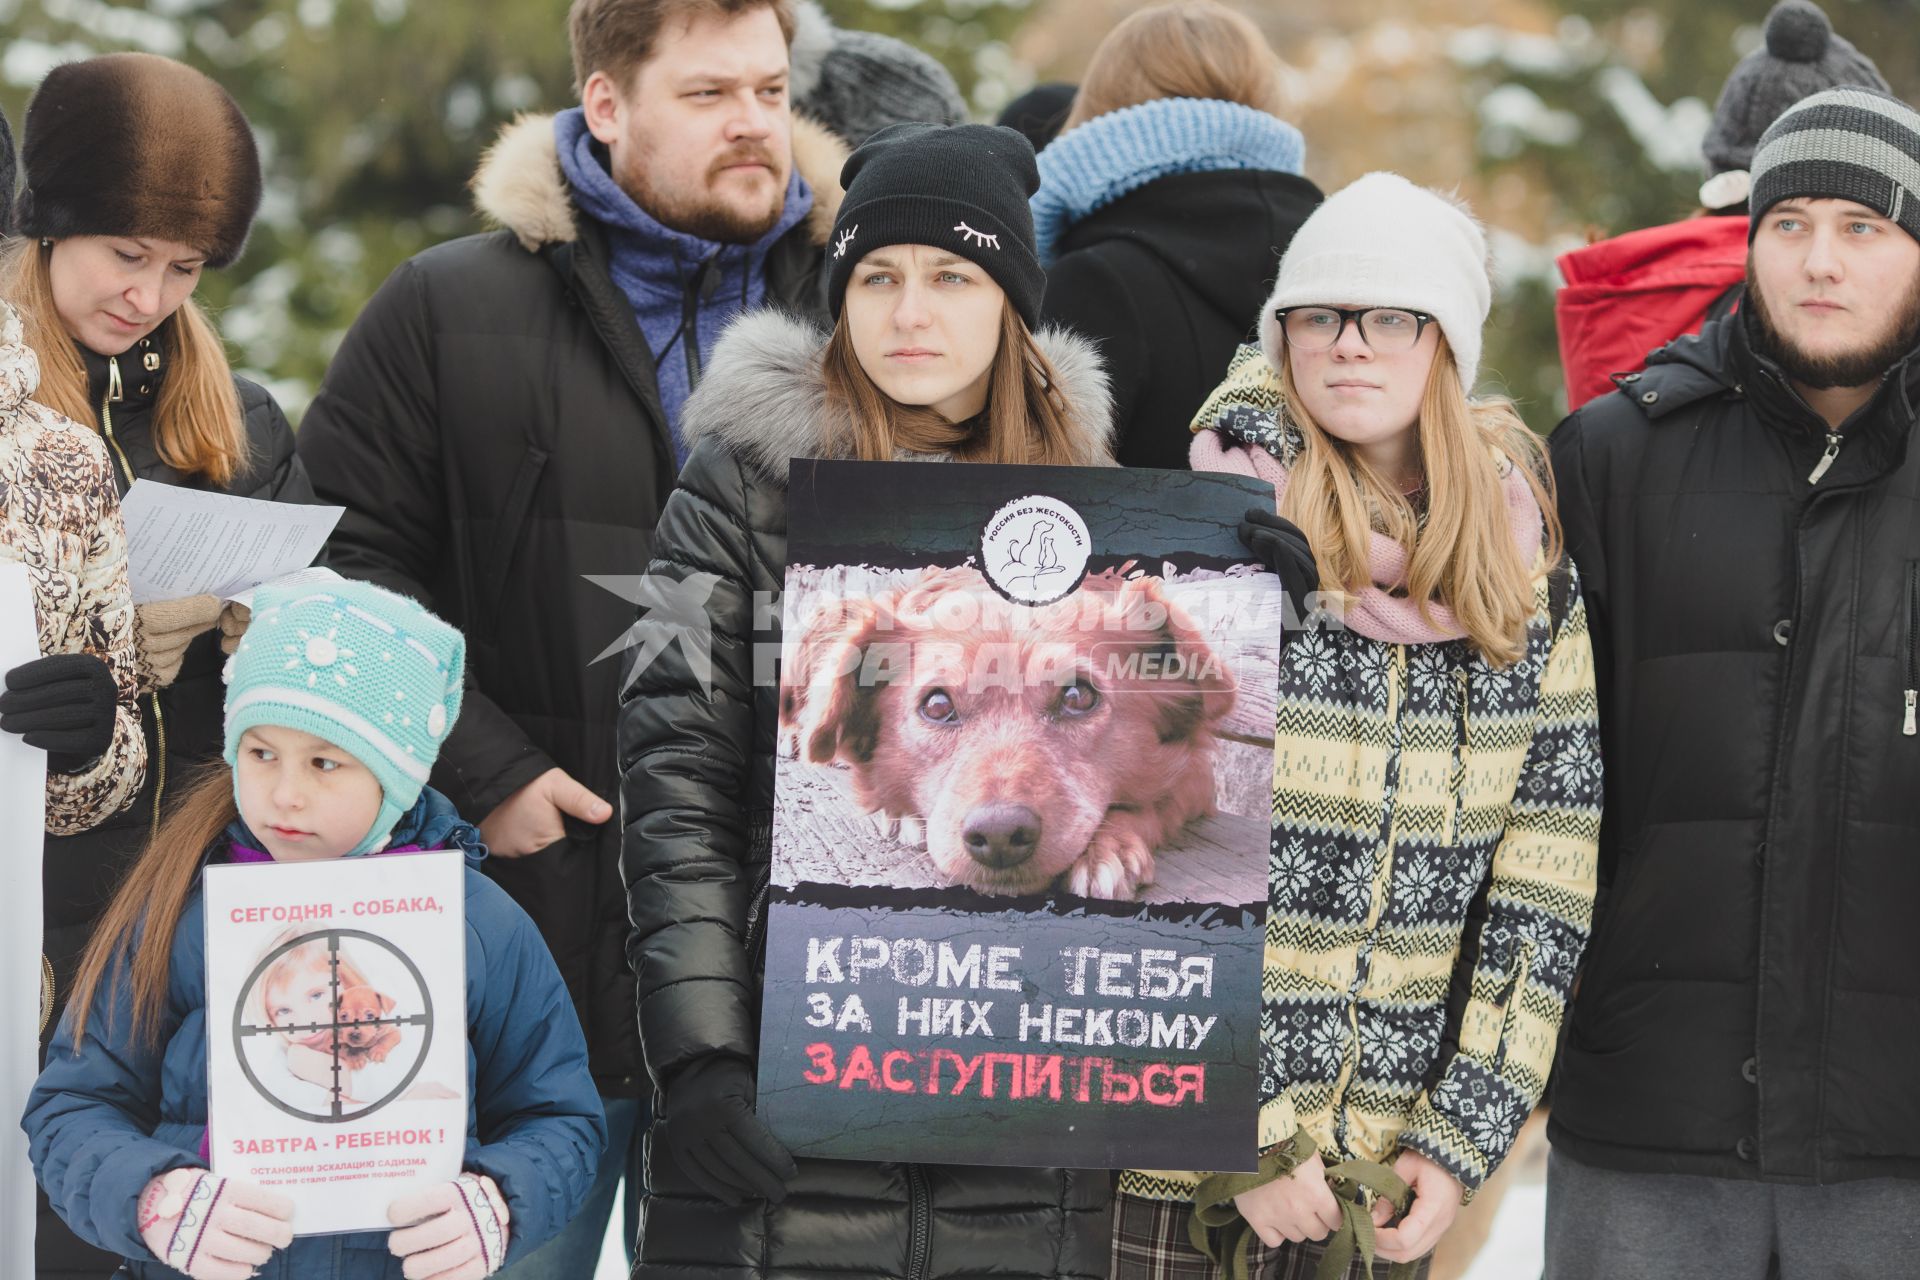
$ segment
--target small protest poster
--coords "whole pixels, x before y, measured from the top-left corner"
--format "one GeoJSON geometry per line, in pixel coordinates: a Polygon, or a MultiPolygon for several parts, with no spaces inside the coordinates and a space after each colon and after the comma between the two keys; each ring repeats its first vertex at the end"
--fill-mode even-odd
{"type": "Polygon", "coordinates": [[[210,1104],[208,1141],[215,1173],[283,1191],[295,1201],[294,1232],[303,1235],[390,1228],[386,1208],[396,1196],[459,1176],[468,1126],[463,853],[453,851],[291,863],[210,866],[205,877],[210,1104]]]}
{"type": "Polygon", "coordinates": [[[794,1152],[822,1157],[974,1164],[1251,1170],[1255,1165],[1260,993],[1278,652],[1285,610],[1278,578],[1249,558],[1235,531],[1248,507],[1272,507],[1272,487],[1246,477],[1114,469],[799,461],[790,474],[775,815],[767,902],[758,1109],[794,1152]]]}

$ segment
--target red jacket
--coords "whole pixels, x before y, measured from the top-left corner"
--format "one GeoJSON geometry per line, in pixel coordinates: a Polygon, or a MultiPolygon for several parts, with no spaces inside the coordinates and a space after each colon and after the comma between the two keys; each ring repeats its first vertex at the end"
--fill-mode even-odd
{"type": "Polygon", "coordinates": [[[1561,256],[1557,262],[1565,283],[1556,296],[1556,323],[1570,411],[1613,389],[1610,374],[1642,370],[1648,354],[1681,335],[1698,331],[1716,300],[1745,278],[1748,220],[1741,216],[1701,216],[1604,240],[1561,256]]]}

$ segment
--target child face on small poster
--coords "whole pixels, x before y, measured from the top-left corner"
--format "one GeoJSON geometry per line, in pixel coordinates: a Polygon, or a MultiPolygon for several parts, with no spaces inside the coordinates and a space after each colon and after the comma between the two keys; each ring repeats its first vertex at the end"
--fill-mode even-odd
{"type": "MultiPolygon", "coordinates": [[[[363,1106],[386,1094],[400,1079],[413,1055],[394,1053],[420,1032],[407,1024],[406,1015],[418,1013],[417,1000],[406,995],[412,985],[398,966],[378,956],[362,956],[347,943],[315,937],[290,948],[266,965],[249,1005],[264,1027],[283,1028],[252,1051],[251,1057],[271,1091],[304,1110],[325,1110],[335,1103],[363,1106]]],[[[296,928],[277,935],[263,954],[270,954],[299,936],[296,928]]],[[[444,1096],[424,1091],[438,1086],[421,1086],[409,1096],[444,1096]]]]}

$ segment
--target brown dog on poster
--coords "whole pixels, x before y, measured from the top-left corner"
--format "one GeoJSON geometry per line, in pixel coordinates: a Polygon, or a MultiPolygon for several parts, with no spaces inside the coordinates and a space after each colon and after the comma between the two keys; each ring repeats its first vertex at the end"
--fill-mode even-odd
{"type": "Polygon", "coordinates": [[[999,599],[974,569],[932,570],[913,585],[868,599],[851,600],[803,634],[781,702],[781,737],[802,759],[846,765],[857,802],[890,818],[924,820],[928,855],[944,881],[992,893],[1029,895],[1053,885],[1088,898],[1129,899],[1155,878],[1155,855],[1193,821],[1214,811],[1214,728],[1234,704],[1233,682],[1202,634],[1150,576],[1089,578],[1080,591],[1055,605],[1028,608],[999,599]]]}
{"type": "Polygon", "coordinates": [[[342,989],[339,999],[337,1021],[340,1025],[337,1037],[336,1051],[343,1065],[356,1071],[371,1062],[384,1062],[403,1037],[402,1027],[378,1021],[391,1013],[395,1006],[393,998],[365,984],[342,989]]]}

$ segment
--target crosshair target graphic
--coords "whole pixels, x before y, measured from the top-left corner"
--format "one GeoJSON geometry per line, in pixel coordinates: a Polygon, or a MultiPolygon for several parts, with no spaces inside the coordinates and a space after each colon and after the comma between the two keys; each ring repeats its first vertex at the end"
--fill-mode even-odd
{"type": "Polygon", "coordinates": [[[424,1067],[435,1027],[433,1004],[424,976],[410,957],[385,938],[362,930],[330,927],[285,938],[263,956],[243,983],[232,1017],[234,1053],[251,1088],[278,1109],[297,1118],[318,1123],[341,1123],[370,1116],[402,1095],[424,1067]],[[344,946],[349,940],[362,949],[356,954],[344,946]]]}

